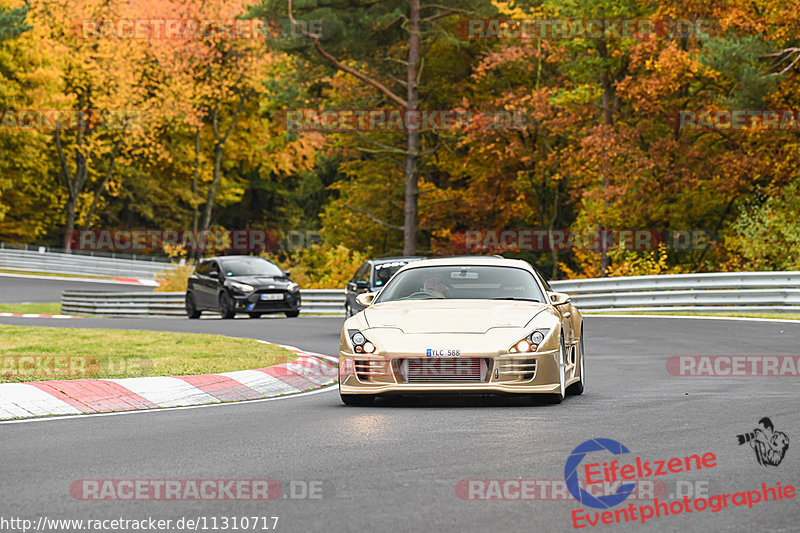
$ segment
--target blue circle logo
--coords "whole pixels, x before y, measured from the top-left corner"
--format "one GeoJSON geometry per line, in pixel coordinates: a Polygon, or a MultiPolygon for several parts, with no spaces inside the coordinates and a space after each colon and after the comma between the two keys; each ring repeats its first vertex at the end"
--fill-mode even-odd
{"type": "Polygon", "coordinates": [[[621,503],[630,496],[635,487],[635,483],[622,484],[615,493],[598,497],[594,496],[580,486],[577,470],[586,455],[592,452],[606,450],[615,455],[628,454],[629,450],[622,444],[612,439],[599,438],[586,441],[576,447],[568,458],[565,467],[564,474],[567,487],[574,498],[585,506],[602,509],[611,508],[621,503]]]}

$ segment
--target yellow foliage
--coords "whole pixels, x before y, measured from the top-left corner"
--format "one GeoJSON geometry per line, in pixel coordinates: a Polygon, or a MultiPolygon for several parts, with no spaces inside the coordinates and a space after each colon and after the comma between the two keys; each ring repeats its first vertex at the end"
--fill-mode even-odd
{"type": "MultiPolygon", "coordinates": [[[[291,271],[291,278],[304,289],[318,288],[325,289],[343,289],[360,265],[367,259],[367,255],[350,249],[342,245],[334,247],[323,247],[316,245],[311,248],[287,254],[284,258],[284,268],[291,271]]],[[[266,256],[277,263],[277,256],[266,256]]]]}
{"type": "Polygon", "coordinates": [[[174,263],[173,268],[157,274],[155,277],[160,286],[155,288],[155,292],[182,292],[186,290],[189,276],[191,276],[195,269],[195,263],[191,261],[182,265],[174,263]]]}

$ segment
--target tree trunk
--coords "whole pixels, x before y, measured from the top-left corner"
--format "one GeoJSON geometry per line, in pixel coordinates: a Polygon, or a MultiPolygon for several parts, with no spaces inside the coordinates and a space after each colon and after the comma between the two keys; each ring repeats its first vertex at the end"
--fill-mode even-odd
{"type": "Polygon", "coordinates": [[[214,149],[214,157],[213,178],[207,196],[207,200],[204,211],[201,229],[208,229],[211,223],[213,209],[218,188],[221,181],[221,166],[224,154],[226,144],[235,126],[247,100],[247,96],[240,94],[240,100],[233,115],[229,126],[223,136],[220,132],[219,123],[219,109],[215,108],[212,113],[212,123],[215,140],[214,149]]]}
{"type": "MultiPolygon", "coordinates": [[[[404,172],[405,176],[404,236],[403,253],[408,256],[417,254],[418,183],[417,163],[418,165],[420,133],[417,127],[409,127],[407,135],[407,152],[404,172]]],[[[420,46],[420,0],[410,0],[410,25],[409,48],[407,79],[407,99],[406,108],[409,113],[416,111],[418,99],[418,86],[420,46]]]]}
{"type": "MultiPolygon", "coordinates": [[[[603,124],[608,127],[606,133],[614,123],[613,115],[615,98],[615,89],[608,70],[604,70],[601,75],[601,84],[603,91],[602,99],[603,117],[603,124]]],[[[601,248],[601,277],[607,277],[607,270],[609,265],[608,254],[604,236],[605,229],[602,224],[598,224],[598,231],[603,239],[603,244],[601,248]]],[[[602,177],[602,185],[604,201],[606,206],[608,205],[606,194],[608,185],[606,173],[602,177]]],[[[602,41],[598,44],[601,57],[605,60],[608,56],[606,43],[602,41]]],[[[605,153],[605,165],[606,169],[610,169],[607,151],[605,153]]]]}

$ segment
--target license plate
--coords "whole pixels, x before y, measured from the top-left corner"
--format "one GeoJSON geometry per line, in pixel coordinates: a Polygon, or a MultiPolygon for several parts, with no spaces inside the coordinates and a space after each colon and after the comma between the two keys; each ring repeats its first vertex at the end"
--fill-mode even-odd
{"type": "Polygon", "coordinates": [[[283,294],[277,293],[272,293],[268,294],[262,294],[260,298],[263,302],[264,301],[283,300],[284,297],[283,294]]]}

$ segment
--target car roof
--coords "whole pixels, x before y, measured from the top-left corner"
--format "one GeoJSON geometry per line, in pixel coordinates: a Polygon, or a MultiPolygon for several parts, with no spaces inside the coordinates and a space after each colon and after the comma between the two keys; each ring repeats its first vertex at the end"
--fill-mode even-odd
{"type": "Polygon", "coordinates": [[[432,266],[500,266],[522,268],[529,271],[535,271],[531,265],[527,262],[522,260],[505,258],[497,256],[453,256],[449,257],[429,258],[419,260],[404,266],[402,270],[407,270],[432,266]]]}
{"type": "Polygon", "coordinates": [[[379,264],[392,262],[403,261],[414,261],[426,258],[423,256],[398,256],[396,257],[389,257],[370,259],[367,262],[371,264],[379,264]]]}
{"type": "Polygon", "coordinates": [[[201,262],[205,262],[213,260],[239,259],[266,260],[264,261],[272,262],[267,259],[259,256],[239,255],[229,255],[227,256],[217,256],[201,259],[201,262]]]}

